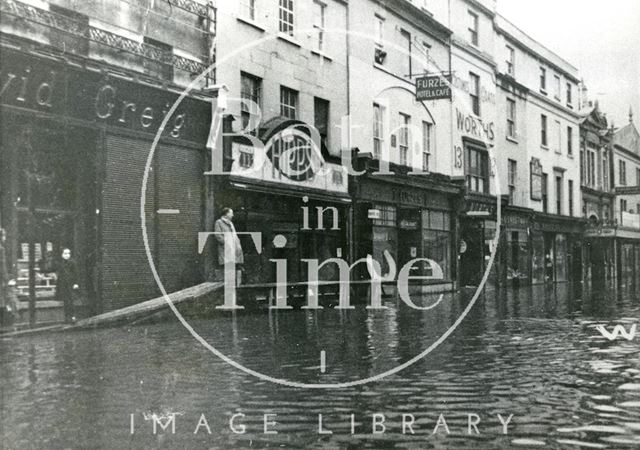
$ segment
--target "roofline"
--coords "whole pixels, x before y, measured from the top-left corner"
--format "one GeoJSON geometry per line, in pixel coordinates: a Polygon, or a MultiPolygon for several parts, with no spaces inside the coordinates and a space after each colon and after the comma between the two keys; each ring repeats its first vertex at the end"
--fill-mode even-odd
{"type": "MultiPolygon", "coordinates": [[[[525,44],[506,30],[500,27],[498,23],[494,19],[494,28],[499,32],[503,34],[513,42],[519,45],[525,51],[534,55],[538,58],[546,62],[550,66],[554,67],[558,71],[578,84],[581,80],[575,75],[568,72],[568,70],[561,67],[525,44]]],[[[550,53],[576,72],[579,72],[579,69],[555,52],[549,49],[548,47],[532,37],[510,21],[500,14],[496,13],[496,18],[500,18],[512,26],[528,38],[545,49],[550,53]]]]}

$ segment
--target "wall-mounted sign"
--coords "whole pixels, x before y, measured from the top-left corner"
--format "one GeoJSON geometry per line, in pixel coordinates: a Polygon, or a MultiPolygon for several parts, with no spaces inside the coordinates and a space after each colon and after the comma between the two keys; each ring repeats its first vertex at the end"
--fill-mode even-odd
{"type": "Polygon", "coordinates": [[[530,195],[532,200],[542,200],[542,182],[543,176],[542,167],[538,158],[532,158],[530,165],[530,189],[531,193],[530,195]]]}
{"type": "Polygon", "coordinates": [[[430,75],[428,76],[420,77],[416,79],[416,101],[424,101],[446,99],[451,100],[451,75],[430,75]]]}
{"type": "Polygon", "coordinates": [[[368,218],[370,219],[377,220],[381,219],[381,211],[378,209],[369,209],[368,212],[368,218]]]}
{"type": "Polygon", "coordinates": [[[495,139],[495,122],[484,122],[482,119],[471,114],[465,114],[456,108],[457,129],[462,133],[467,136],[480,139],[485,139],[491,141],[495,139]]]}

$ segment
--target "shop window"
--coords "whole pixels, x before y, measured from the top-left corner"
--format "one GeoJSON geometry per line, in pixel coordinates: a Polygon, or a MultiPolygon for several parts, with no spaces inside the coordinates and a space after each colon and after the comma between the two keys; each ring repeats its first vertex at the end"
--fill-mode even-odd
{"type": "MultiPolygon", "coordinates": [[[[426,210],[422,212],[423,257],[433,260],[441,267],[445,279],[451,279],[451,220],[450,213],[442,211],[426,210]]],[[[432,268],[425,265],[425,275],[432,275],[432,268]]]]}
{"type": "Polygon", "coordinates": [[[373,219],[373,225],[380,226],[384,226],[397,227],[397,214],[395,206],[383,205],[374,205],[374,209],[380,210],[380,219],[373,219]]]}
{"type": "Polygon", "coordinates": [[[292,119],[297,119],[298,99],[298,92],[285,86],[281,86],[280,99],[280,115],[287,118],[292,119]]]}
{"type": "Polygon", "coordinates": [[[476,148],[469,146],[465,150],[465,176],[467,187],[467,189],[473,192],[488,193],[489,183],[489,179],[488,156],[486,150],[476,148]]]}
{"type": "Polygon", "coordinates": [[[568,280],[567,276],[568,272],[567,267],[568,254],[567,241],[566,236],[562,234],[557,234],[555,237],[555,259],[554,263],[555,271],[555,282],[563,282],[568,280]]]}
{"type": "Polygon", "coordinates": [[[531,235],[532,251],[532,283],[543,283],[545,280],[545,247],[544,236],[540,233],[535,233],[531,235]]]}
{"type": "MultiPolygon", "coordinates": [[[[241,102],[241,109],[242,127],[246,130],[250,124],[252,116],[258,115],[259,108],[261,107],[261,102],[262,80],[259,78],[243,72],[241,74],[241,99],[246,100],[246,102],[241,102]]],[[[255,130],[251,130],[251,134],[256,135],[258,127],[256,125],[255,130]]]]}
{"type": "Polygon", "coordinates": [[[280,32],[288,35],[293,36],[294,28],[294,0],[279,0],[279,30],[280,32]]]}

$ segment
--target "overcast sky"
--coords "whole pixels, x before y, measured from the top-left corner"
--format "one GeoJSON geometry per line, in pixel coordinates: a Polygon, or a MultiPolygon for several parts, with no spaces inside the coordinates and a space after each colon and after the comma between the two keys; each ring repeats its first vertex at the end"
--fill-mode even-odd
{"type": "Polygon", "coordinates": [[[629,107],[633,106],[635,124],[640,127],[640,0],[498,0],[498,9],[501,14],[532,37],[578,68],[589,89],[590,99],[599,99],[601,108],[618,127],[627,124],[629,107]]]}

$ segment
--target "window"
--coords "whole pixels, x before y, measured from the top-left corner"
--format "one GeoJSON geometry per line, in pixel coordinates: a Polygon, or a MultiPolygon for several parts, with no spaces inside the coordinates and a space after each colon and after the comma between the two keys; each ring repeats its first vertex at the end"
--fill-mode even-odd
{"type": "Polygon", "coordinates": [[[514,139],[516,138],[516,104],[515,100],[511,99],[507,99],[507,136],[514,139]]]}
{"type": "Polygon", "coordinates": [[[506,61],[507,73],[512,76],[516,75],[515,74],[515,51],[513,47],[507,45],[506,47],[507,51],[507,57],[506,61]]]}
{"type": "Polygon", "coordinates": [[[325,24],[325,11],[326,5],[317,1],[314,1],[314,23],[313,27],[317,34],[316,47],[318,51],[324,51],[325,24]]]}
{"type": "Polygon", "coordinates": [[[422,125],[423,125],[422,159],[422,168],[423,172],[428,172],[430,169],[430,160],[432,140],[432,124],[427,122],[423,121],[422,125]]]}
{"type": "Polygon", "coordinates": [[[280,115],[287,118],[292,119],[297,119],[298,99],[298,92],[292,89],[286,88],[288,87],[281,86],[280,97],[280,115]]]}
{"type": "Polygon", "coordinates": [[[555,120],[555,125],[554,131],[555,135],[555,142],[554,144],[556,153],[561,153],[562,146],[561,125],[560,121],[555,120]]]}
{"type": "Polygon", "coordinates": [[[508,162],[508,184],[509,204],[512,205],[514,204],[514,198],[516,190],[517,182],[517,161],[509,159],[508,162]]]}
{"type": "Polygon", "coordinates": [[[603,187],[605,190],[609,190],[611,186],[609,180],[609,172],[608,155],[606,151],[603,154],[602,162],[603,172],[603,187]]]}
{"type": "Polygon", "coordinates": [[[326,100],[316,97],[314,97],[314,126],[318,131],[320,135],[323,145],[328,146],[328,141],[327,143],[329,128],[330,102],[326,100]]]}
{"type": "Polygon", "coordinates": [[[376,42],[376,46],[380,48],[384,47],[383,46],[384,32],[384,22],[385,22],[384,18],[380,17],[381,16],[376,15],[374,21],[374,26],[376,42]]]}
{"type": "Polygon", "coordinates": [[[548,125],[547,116],[545,115],[541,115],[541,144],[544,148],[548,146],[548,125]]]}
{"type": "Polygon", "coordinates": [[[257,0],[244,0],[243,3],[244,8],[244,12],[248,18],[252,20],[256,20],[256,4],[257,0]]]}
{"type": "MultiPolygon", "coordinates": [[[[422,217],[423,257],[435,261],[443,269],[443,275],[445,279],[450,279],[452,261],[451,214],[447,212],[432,210],[422,210],[422,217]]],[[[433,276],[433,268],[425,262],[425,266],[424,276],[433,276]]]]}
{"type": "Polygon", "coordinates": [[[636,168],[636,186],[640,186],[640,168],[636,168]]]}
{"type": "Polygon", "coordinates": [[[372,105],[374,109],[373,126],[373,135],[374,139],[373,146],[373,155],[375,159],[380,159],[382,152],[382,148],[384,140],[383,108],[377,104],[372,105]]]}
{"type": "Polygon", "coordinates": [[[540,67],[540,90],[544,93],[546,93],[546,70],[544,67],[540,67]]]}
{"type": "Polygon", "coordinates": [[[574,198],[573,200],[574,192],[574,184],[573,180],[568,180],[568,193],[567,191],[569,206],[569,215],[572,216],[574,215],[574,198]]]}
{"type": "Polygon", "coordinates": [[[293,36],[294,26],[294,0],[279,0],[279,31],[288,35],[293,36]]]}
{"type": "Polygon", "coordinates": [[[480,116],[480,77],[470,71],[469,75],[470,79],[470,94],[472,110],[476,116],[480,116]]]}
{"type": "Polygon", "coordinates": [[[399,163],[404,166],[408,165],[408,155],[410,138],[409,134],[410,126],[410,116],[399,112],[400,119],[399,138],[399,163]]]}
{"type": "Polygon", "coordinates": [[[590,187],[595,187],[596,181],[596,154],[595,150],[588,148],[586,155],[586,185],[590,187]]]}
{"type": "Polygon", "coordinates": [[[478,37],[479,27],[479,19],[477,14],[472,11],[468,11],[469,27],[468,29],[469,33],[469,39],[472,45],[478,46],[479,41],[478,37]]]}
{"type": "Polygon", "coordinates": [[[412,78],[412,43],[411,34],[405,30],[401,30],[401,34],[403,41],[403,45],[407,52],[407,53],[402,55],[403,60],[405,61],[402,66],[400,76],[412,78]]]}
{"type": "Polygon", "coordinates": [[[621,224],[624,224],[624,218],[623,213],[627,212],[627,200],[625,199],[621,199],[620,202],[620,220],[621,224]]]}
{"type": "Polygon", "coordinates": [[[554,96],[556,100],[560,101],[561,99],[561,81],[560,76],[556,75],[554,75],[554,96]]]}
{"type": "Polygon", "coordinates": [[[465,148],[465,176],[467,187],[470,191],[483,193],[488,192],[489,184],[489,175],[488,156],[486,150],[469,146],[465,148]]]}
{"type": "Polygon", "coordinates": [[[621,160],[619,162],[619,184],[621,185],[625,185],[627,184],[626,177],[626,162],[621,160]]]}
{"type": "Polygon", "coordinates": [[[569,155],[573,155],[573,128],[569,126],[567,128],[567,154],[569,155]]]}
{"type": "Polygon", "coordinates": [[[544,173],[542,175],[542,202],[543,212],[546,213],[548,212],[548,174],[544,173]]]}
{"type": "Polygon", "coordinates": [[[556,172],[555,179],[556,213],[557,214],[562,216],[563,189],[563,175],[556,172]]]}
{"type": "Polygon", "coordinates": [[[566,100],[567,106],[572,107],[572,85],[571,83],[567,83],[566,86],[566,100]]]}
{"type": "MultiPolygon", "coordinates": [[[[242,126],[245,130],[249,126],[251,117],[252,115],[256,115],[258,111],[255,109],[261,107],[261,91],[262,81],[260,78],[241,72],[241,99],[246,100],[241,103],[241,112],[242,126]]],[[[257,132],[257,128],[250,133],[255,135],[257,132]]]]}

